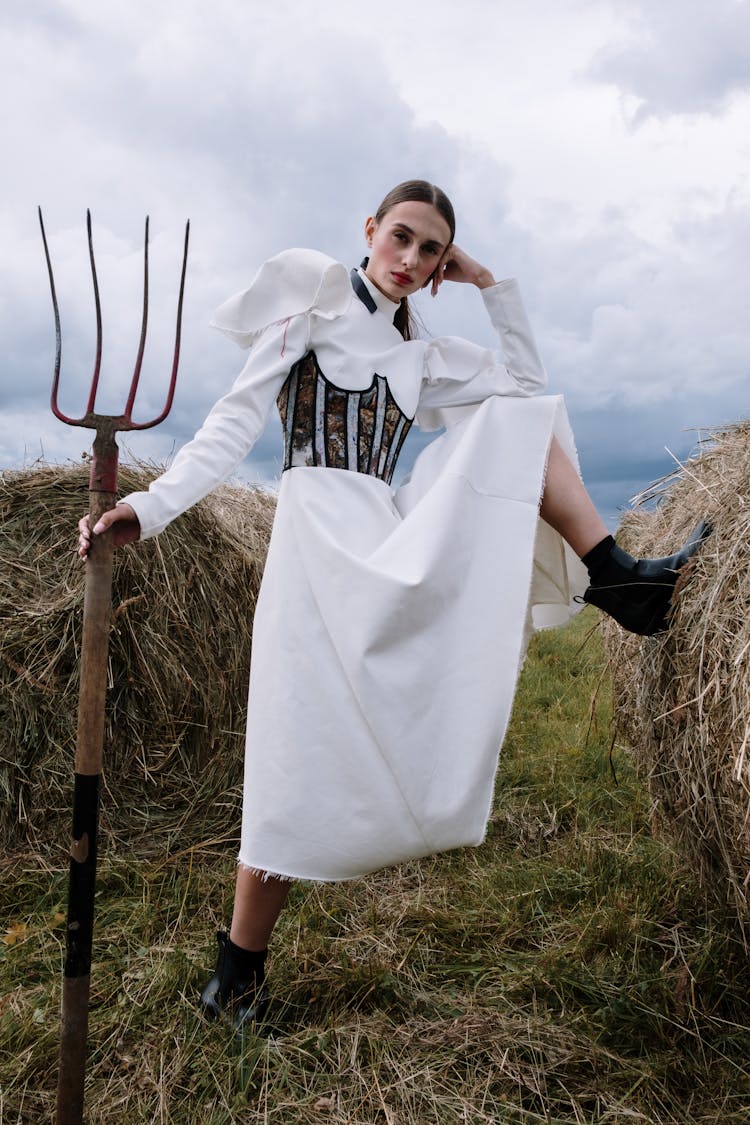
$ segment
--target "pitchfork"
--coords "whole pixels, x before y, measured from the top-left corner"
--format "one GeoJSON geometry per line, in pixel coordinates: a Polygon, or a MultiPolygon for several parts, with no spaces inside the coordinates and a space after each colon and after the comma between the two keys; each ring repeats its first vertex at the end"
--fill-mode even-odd
{"type": "MultiPolygon", "coordinates": [[[[105,697],[111,605],[113,543],[110,531],[92,538],[86,569],[73,805],[73,818],[62,1008],[60,1060],[56,1108],[57,1125],[78,1125],[83,1119],[84,1089],[96,870],[98,811],[105,714],[105,697]]],[[[148,216],[145,225],[143,310],[139,348],[124,412],[119,417],[94,413],[102,354],[102,320],[89,211],[87,215],[88,244],[96,310],[97,336],[95,365],[85,415],[74,419],[61,412],[57,402],[61,359],[60,317],[51,262],[40,207],[39,216],[50,283],[56,330],[56,363],[51,398],[52,412],[64,423],[96,430],[89,479],[89,521],[92,528],[104,512],[114,507],[117,490],[118,448],[115,439],[116,431],[143,430],[160,424],[171,411],[179,360],[182,312],[190,222],[186,226],[178,304],[174,355],[167,399],[161,414],[149,421],[133,422],[132,412],[139,381],[146,338],[148,302],[148,216]]]]}

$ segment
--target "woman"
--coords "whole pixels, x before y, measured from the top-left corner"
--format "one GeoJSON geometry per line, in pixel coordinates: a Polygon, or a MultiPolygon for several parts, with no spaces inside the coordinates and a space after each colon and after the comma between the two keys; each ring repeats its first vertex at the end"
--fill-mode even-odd
{"type": "MultiPolygon", "coordinates": [[[[233,471],[258,437],[276,401],[284,424],[284,466],[270,548],[253,628],[242,832],[231,931],[219,934],[218,968],[200,998],[205,1015],[227,1015],[237,1026],[262,1016],[268,1001],[262,978],[268,941],[293,879],[344,880],[405,859],[482,841],[489,812],[497,758],[531,626],[566,618],[575,590],[635,632],[646,634],[665,628],[677,570],[697,548],[698,536],[670,559],[635,561],[616,546],[581,483],[562,399],[537,395],[546,380],[514,281],[500,281],[456,245],[454,211],[443,191],[423,181],[409,181],[392,190],[364,227],[370,257],[350,276],[343,266],[314,251],[289,251],[265,263],[249,288],[220,307],[213,323],[251,352],[231,391],[215,405],[202,428],[148,492],[129,495],[97,522],[93,535],[112,529],[116,545],[153,535],[233,471]],[[428,285],[434,297],[446,282],[474,284],[481,292],[505,357],[457,338],[414,339],[407,297],[428,285]],[[394,494],[389,486],[403,440],[415,416],[423,429],[447,428],[418,458],[410,478],[394,494]]],[[[79,553],[85,558],[92,539],[86,518],[81,521],[79,553]]]]}

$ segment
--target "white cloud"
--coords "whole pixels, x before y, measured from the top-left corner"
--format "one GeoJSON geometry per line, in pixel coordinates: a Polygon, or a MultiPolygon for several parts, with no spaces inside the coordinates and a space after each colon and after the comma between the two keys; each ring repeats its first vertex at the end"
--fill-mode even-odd
{"type": "MultiPolygon", "coordinates": [[[[421,0],[382,0],[374,16],[342,0],[315,4],[181,0],[111,6],[87,0],[27,1],[4,8],[0,21],[0,70],[8,109],[1,125],[6,174],[0,212],[0,329],[4,343],[0,388],[2,464],[70,447],[77,458],[80,438],[53,421],[46,406],[54,351],[52,316],[34,206],[44,204],[63,312],[63,402],[72,410],[81,400],[91,367],[94,331],[85,242],[85,207],[92,207],[104,316],[103,408],[119,409],[137,346],[143,217],[152,214],[151,316],[141,411],[157,407],[170,363],[182,224],[192,218],[182,366],[174,412],[163,428],[131,439],[133,453],[160,458],[189,436],[232,377],[242,356],[205,327],[213,306],[247,282],[263,258],[287,245],[314,245],[348,262],[359,257],[363,219],[392,184],[415,173],[437,181],[455,197],[461,241],[500,274],[520,276],[555,389],[566,391],[580,426],[581,453],[611,492],[607,455],[626,488],[653,468],[653,450],[680,441],[674,429],[743,410],[750,337],[744,305],[750,222],[748,99],[734,92],[741,70],[726,25],[712,31],[705,22],[708,6],[584,0],[509,0],[500,6],[469,0],[459,10],[421,0]],[[669,65],[677,18],[706,114],[687,117],[690,77],[669,65]],[[622,91],[652,107],[635,132],[622,112],[622,91]],[[650,40],[635,40],[635,17],[648,21],[650,40]]],[[[491,339],[480,301],[462,287],[438,302],[422,301],[430,329],[491,339]]],[[[273,426],[253,454],[251,472],[267,474],[278,465],[278,428],[273,426]]],[[[745,20],[747,0],[734,13],[745,20]]]]}
{"type": "MultiPolygon", "coordinates": [[[[0,311],[0,330],[7,341],[1,395],[9,426],[11,403],[38,401],[40,437],[53,423],[44,412],[54,354],[52,316],[34,203],[42,199],[61,306],[63,341],[62,404],[72,414],[83,404],[92,366],[94,323],[83,211],[91,203],[105,326],[100,410],[120,411],[133,364],[139,331],[143,215],[152,211],[149,339],[138,416],[157,408],[170,365],[183,219],[192,218],[182,366],[174,413],[162,429],[161,447],[189,436],[239,365],[241,355],[214,340],[205,325],[215,304],[249,281],[263,258],[289,244],[315,245],[341,258],[359,257],[364,219],[391,185],[416,170],[428,176],[459,166],[460,146],[437,126],[415,126],[411,111],[389,87],[376,61],[363,69],[346,39],[331,32],[310,47],[310,23],[283,24],[283,11],[235,26],[235,5],[217,4],[209,17],[199,5],[169,5],[142,24],[143,4],[113,13],[69,3],[64,28],[24,21],[4,27],[5,76],[25,110],[24,119],[8,121],[5,151],[27,154],[4,200],[0,220],[6,238],[0,277],[4,298],[0,311]],[[44,138],[39,147],[28,149],[28,136],[44,138]]],[[[19,431],[4,434],[5,457],[22,456],[31,436],[19,431]]],[[[272,464],[266,443],[260,443],[254,461],[272,464]]]]}
{"type": "Polygon", "coordinates": [[[715,113],[722,110],[733,93],[750,90],[750,3],[744,0],[662,0],[658,3],[633,0],[624,7],[630,31],[623,40],[607,44],[596,53],[590,69],[592,75],[613,83],[637,99],[633,120],[636,125],[651,116],[662,117],[674,114],[715,113]]]}
{"type": "Polygon", "coordinates": [[[713,399],[745,385],[750,367],[750,337],[745,314],[746,294],[739,282],[750,254],[750,212],[730,206],[716,216],[675,225],[672,244],[658,248],[635,238],[622,225],[612,221],[588,238],[562,241],[546,252],[542,271],[542,297],[547,314],[544,333],[553,371],[574,399],[603,404],[618,402],[640,406],[644,411],[681,395],[700,395],[707,391],[713,399]]]}

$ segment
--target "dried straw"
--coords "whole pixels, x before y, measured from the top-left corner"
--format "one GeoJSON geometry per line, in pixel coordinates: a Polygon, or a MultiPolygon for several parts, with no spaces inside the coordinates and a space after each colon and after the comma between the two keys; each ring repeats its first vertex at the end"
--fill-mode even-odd
{"type": "MultiPolygon", "coordinates": [[[[252,620],[275,507],[273,498],[261,491],[225,485],[153,540],[116,552],[104,761],[103,830],[132,841],[135,835],[159,833],[158,848],[183,845],[214,832],[236,835],[252,620]]],[[[68,839],[77,705],[84,568],[75,553],[78,517],[88,509],[88,470],[84,467],[43,466],[0,475],[0,836],[4,841],[68,839]]],[[[122,493],[143,489],[156,473],[132,465],[119,471],[122,493]]]]}
{"type": "Polygon", "coordinates": [[[688,861],[697,865],[709,890],[734,905],[743,929],[750,918],[750,603],[750,420],[719,430],[702,443],[701,455],[639,497],[638,501],[658,500],[654,513],[641,507],[625,515],[618,538],[630,552],[640,556],[670,554],[704,515],[713,524],[713,532],[677,586],[670,630],[656,639],[627,636],[609,620],[602,624],[613,676],[616,723],[648,780],[654,805],[654,823],[670,832],[688,861]]]}

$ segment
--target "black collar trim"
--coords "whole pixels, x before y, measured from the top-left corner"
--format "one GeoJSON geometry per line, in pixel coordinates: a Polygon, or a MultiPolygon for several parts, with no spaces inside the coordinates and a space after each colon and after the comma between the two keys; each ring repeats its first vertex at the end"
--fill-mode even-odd
{"type": "MultiPolygon", "coordinates": [[[[350,275],[352,286],[355,293],[371,314],[377,312],[377,305],[357,269],[353,268],[350,275]]],[[[360,268],[365,269],[370,259],[365,257],[362,262],[360,268]]]]}

